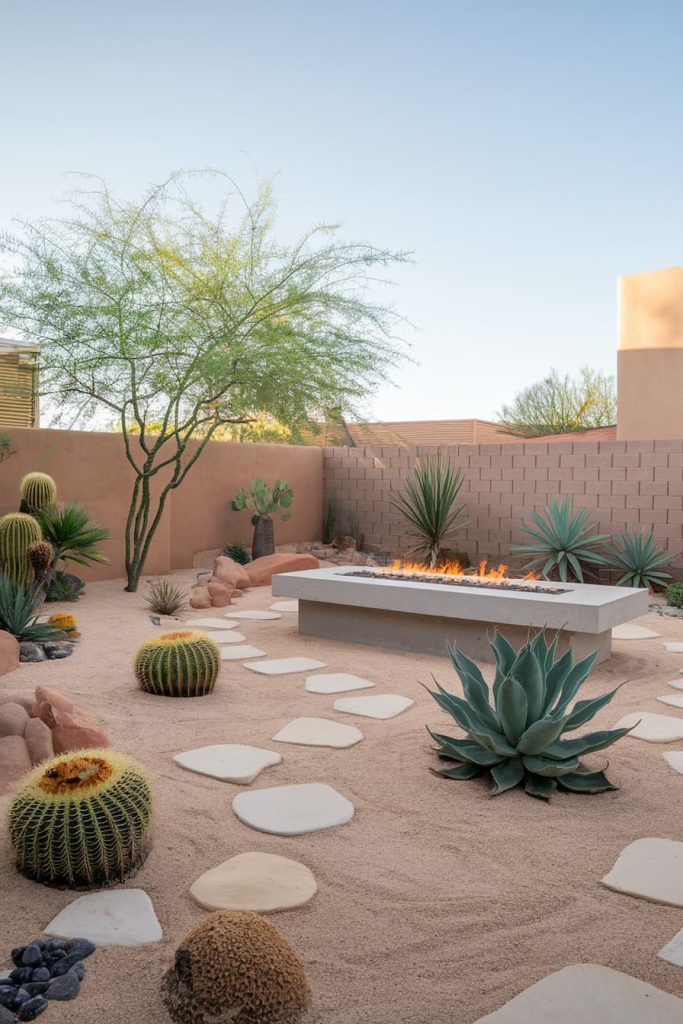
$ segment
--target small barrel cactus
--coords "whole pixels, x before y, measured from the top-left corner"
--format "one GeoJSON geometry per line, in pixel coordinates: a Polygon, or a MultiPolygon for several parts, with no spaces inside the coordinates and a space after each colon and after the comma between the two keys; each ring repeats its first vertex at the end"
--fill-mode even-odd
{"type": "Polygon", "coordinates": [[[139,648],[135,661],[135,673],[143,690],[156,695],[174,697],[187,697],[204,696],[213,690],[221,663],[220,647],[204,633],[186,630],[164,634],[147,641],[139,648]]]}
{"type": "Polygon", "coordinates": [[[42,472],[33,472],[26,475],[21,482],[21,502],[20,511],[35,515],[47,508],[55,507],[57,496],[57,488],[55,482],[51,476],[42,472]]]}
{"type": "Polygon", "coordinates": [[[30,515],[23,513],[8,513],[0,518],[0,572],[8,576],[15,585],[23,584],[27,588],[33,583],[34,574],[28,555],[29,547],[34,543],[42,540],[42,533],[39,523],[30,515]]]}
{"type": "Polygon", "coordinates": [[[49,884],[74,887],[105,885],[123,881],[137,870],[147,855],[150,843],[151,793],[145,773],[139,765],[127,756],[105,749],[89,749],[56,757],[42,763],[29,774],[9,805],[9,831],[18,870],[31,879],[49,884]]]}

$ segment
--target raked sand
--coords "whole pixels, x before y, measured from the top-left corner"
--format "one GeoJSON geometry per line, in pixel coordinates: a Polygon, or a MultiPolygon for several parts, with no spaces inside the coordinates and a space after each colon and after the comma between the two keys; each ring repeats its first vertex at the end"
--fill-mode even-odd
{"type": "MultiPolygon", "coordinates": [[[[324,672],[349,672],[376,682],[374,693],[401,693],[416,705],[392,720],[357,719],[365,741],[343,750],[276,744],[284,763],[261,773],[253,788],[301,782],[327,782],[355,804],[355,818],[344,827],[293,838],[262,834],[242,825],[231,812],[231,799],[241,788],[185,771],[172,761],[178,751],[225,741],[274,749],[271,737],[292,718],[321,715],[353,725],[354,717],[333,711],[334,696],[305,692],[303,675],[269,678],[244,669],[240,662],[224,662],[214,695],[194,700],[161,699],[138,691],[131,669],[135,645],[159,630],[150,625],[142,596],[123,593],[120,580],[89,585],[87,597],[73,607],[83,636],[72,659],[23,667],[0,681],[2,688],[31,690],[38,682],[59,687],[102,721],[116,747],[137,757],[151,773],[155,807],[154,846],[147,862],[129,884],[150,894],[165,935],[159,944],[138,948],[102,947],[88,960],[88,975],[75,1002],[49,1004],[49,1024],[169,1024],[159,993],[159,981],[183,935],[204,916],[188,893],[198,876],[234,855],[251,850],[285,855],[307,864],[317,879],[318,893],[309,905],[272,918],[304,959],[321,1023],[339,1024],[471,1024],[550,972],[581,961],[609,965],[679,996],[683,995],[683,971],[658,959],[655,953],[681,929],[681,911],[611,892],[599,884],[625,845],[645,835],[683,840],[683,779],[667,765],[661,753],[677,747],[626,739],[608,751],[611,778],[623,787],[619,792],[594,797],[558,794],[549,806],[517,791],[490,800],[482,783],[441,780],[428,770],[435,762],[425,724],[449,730],[450,723],[423,688],[433,673],[447,687],[456,689],[456,678],[447,660],[299,637],[291,613],[272,621],[240,621],[239,629],[270,657],[305,656],[327,662],[324,672]]],[[[615,657],[596,671],[585,688],[587,696],[630,680],[596,722],[609,727],[629,711],[671,711],[655,701],[683,665],[683,655],[665,651],[661,640],[683,640],[683,621],[649,615],[638,621],[662,634],[661,639],[615,643],[615,657]]],[[[9,962],[9,949],[36,936],[74,895],[29,882],[15,872],[4,826],[0,840],[0,968],[9,962]]],[[[268,609],[273,601],[268,587],[245,595],[239,608],[268,609]]],[[[178,582],[190,584],[190,572],[174,574],[178,582]]],[[[0,799],[4,819],[9,796],[0,799]]]]}

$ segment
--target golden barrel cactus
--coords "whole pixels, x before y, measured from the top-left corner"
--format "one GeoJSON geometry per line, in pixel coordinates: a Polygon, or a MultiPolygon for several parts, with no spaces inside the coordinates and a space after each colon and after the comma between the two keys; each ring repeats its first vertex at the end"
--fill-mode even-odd
{"type": "Polygon", "coordinates": [[[48,625],[52,625],[66,633],[69,637],[74,638],[79,637],[80,633],[77,629],[77,622],[76,618],[73,614],[62,612],[51,614],[48,619],[48,625]]]}
{"type": "Polygon", "coordinates": [[[54,480],[50,475],[42,472],[32,472],[23,477],[21,484],[21,511],[31,514],[39,513],[45,509],[55,507],[57,496],[57,488],[54,480]]]}
{"type": "Polygon", "coordinates": [[[139,648],[135,661],[135,674],[143,690],[156,695],[174,697],[193,697],[206,695],[213,690],[221,663],[220,647],[204,633],[190,630],[179,630],[150,639],[139,648]]]}
{"type": "Polygon", "coordinates": [[[0,572],[8,576],[15,586],[22,585],[28,588],[33,583],[34,573],[29,557],[29,548],[37,542],[42,540],[42,532],[39,523],[31,515],[23,513],[8,513],[0,518],[0,572]]]}
{"type": "Polygon", "coordinates": [[[29,774],[12,799],[9,810],[9,831],[18,870],[31,879],[59,886],[94,886],[122,882],[137,870],[146,857],[150,843],[151,792],[146,775],[141,767],[128,756],[103,748],[85,750],[58,756],[42,763],[29,774]]]}

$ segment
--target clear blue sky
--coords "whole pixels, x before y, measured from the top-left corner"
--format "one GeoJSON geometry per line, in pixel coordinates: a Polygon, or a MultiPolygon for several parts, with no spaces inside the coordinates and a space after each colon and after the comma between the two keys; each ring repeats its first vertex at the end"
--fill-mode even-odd
{"type": "Polygon", "coordinates": [[[395,304],[418,328],[409,335],[418,364],[396,375],[397,386],[378,395],[367,412],[378,419],[492,416],[501,403],[552,366],[571,371],[585,363],[614,372],[616,342],[616,281],[620,274],[683,263],[683,3],[679,0],[347,0],[186,0],[115,0],[3,0],[0,4],[0,230],[17,214],[31,218],[49,212],[65,183],[64,171],[98,172],[121,192],[136,194],[174,169],[220,165],[249,188],[255,176],[275,176],[282,233],[288,237],[319,221],[341,221],[348,236],[415,252],[417,264],[396,274],[395,304]]]}

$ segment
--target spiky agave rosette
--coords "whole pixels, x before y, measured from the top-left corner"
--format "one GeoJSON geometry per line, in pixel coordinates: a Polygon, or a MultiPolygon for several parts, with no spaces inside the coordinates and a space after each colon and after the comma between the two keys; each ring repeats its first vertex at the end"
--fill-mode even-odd
{"type": "Polygon", "coordinates": [[[204,633],[191,630],[179,630],[147,640],[138,650],[135,662],[135,672],[142,689],[156,695],[172,697],[193,697],[206,695],[212,691],[221,665],[220,647],[204,633]]]}
{"type": "Polygon", "coordinates": [[[562,736],[584,725],[612,700],[618,688],[592,699],[578,701],[570,711],[569,707],[592,668],[597,656],[594,652],[574,665],[572,648],[557,657],[559,630],[549,645],[544,629],[517,652],[497,630],[491,645],[495,655],[496,669],[492,694],[477,665],[456,648],[449,648],[451,661],[462,683],[464,698],[450,694],[437,683],[437,692],[430,691],[441,708],[450,714],[467,735],[458,739],[428,730],[438,745],[439,758],[453,763],[437,772],[446,778],[467,780],[490,773],[493,781],[492,795],[497,795],[522,783],[530,795],[548,800],[558,788],[579,793],[596,793],[616,789],[602,770],[589,771],[580,762],[582,756],[608,747],[629,732],[628,728],[596,731],[567,740],[562,736]]]}
{"type": "Polygon", "coordinates": [[[9,831],[18,870],[31,879],[58,886],[87,887],[121,882],[134,873],[146,858],[150,844],[151,793],[145,772],[133,759],[109,749],[97,748],[60,755],[42,763],[29,774],[12,799],[9,809],[9,831]]]}

